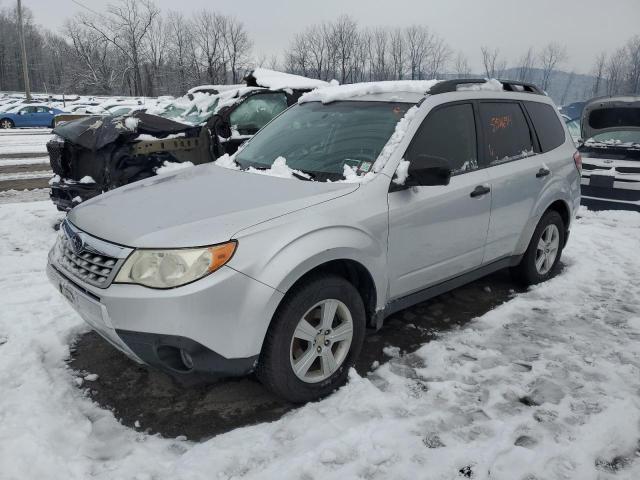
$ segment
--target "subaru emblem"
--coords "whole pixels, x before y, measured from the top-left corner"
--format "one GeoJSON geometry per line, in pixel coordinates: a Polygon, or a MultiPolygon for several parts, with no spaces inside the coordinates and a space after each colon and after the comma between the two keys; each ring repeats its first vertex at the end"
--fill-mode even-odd
{"type": "Polygon", "coordinates": [[[84,246],[83,241],[79,235],[75,233],[71,233],[73,234],[69,237],[71,244],[74,253],[78,254],[82,252],[84,246]]]}

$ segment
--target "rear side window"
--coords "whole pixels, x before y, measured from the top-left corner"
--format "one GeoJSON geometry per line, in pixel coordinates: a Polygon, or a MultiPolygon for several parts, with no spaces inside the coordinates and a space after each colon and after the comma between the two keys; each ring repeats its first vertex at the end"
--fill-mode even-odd
{"type": "Polygon", "coordinates": [[[287,108],[287,101],[285,93],[274,93],[256,94],[248,98],[235,109],[230,115],[230,123],[237,129],[240,134],[247,135],[253,135],[277,115],[287,108]]]}
{"type": "Polygon", "coordinates": [[[561,123],[553,107],[547,104],[535,102],[525,102],[526,108],[532,121],[540,143],[542,153],[552,150],[562,145],[565,140],[565,133],[561,123]]]}
{"type": "Polygon", "coordinates": [[[484,144],[485,156],[490,166],[496,165],[529,156],[534,154],[533,142],[530,130],[523,111],[518,103],[510,102],[481,102],[479,108],[480,117],[484,134],[484,144]]]}
{"type": "Polygon", "coordinates": [[[422,123],[407,151],[407,157],[414,157],[420,155],[442,158],[448,162],[454,175],[478,169],[476,129],[472,104],[455,104],[442,107],[432,111],[422,123]]]}

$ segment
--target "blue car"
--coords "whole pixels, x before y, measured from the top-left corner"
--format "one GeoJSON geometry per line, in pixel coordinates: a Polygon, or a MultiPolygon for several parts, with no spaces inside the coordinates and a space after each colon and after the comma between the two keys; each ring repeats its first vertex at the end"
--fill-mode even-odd
{"type": "Polygon", "coordinates": [[[49,127],[53,128],[55,115],[62,113],[64,111],[45,105],[24,105],[15,107],[6,112],[0,112],[0,128],[6,129],[20,127],[49,127]]]}

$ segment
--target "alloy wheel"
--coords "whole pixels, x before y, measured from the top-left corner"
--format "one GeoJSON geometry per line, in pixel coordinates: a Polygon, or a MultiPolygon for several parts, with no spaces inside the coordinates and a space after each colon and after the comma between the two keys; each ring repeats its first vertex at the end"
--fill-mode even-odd
{"type": "Polygon", "coordinates": [[[349,352],[353,336],[353,319],[347,306],[341,301],[334,299],[326,299],[316,304],[305,313],[299,321],[293,334],[290,349],[290,356],[291,366],[296,376],[305,383],[316,383],[328,379],[337,371],[344,362],[349,352]]]}
{"type": "Polygon", "coordinates": [[[554,264],[558,254],[560,238],[560,234],[558,228],[555,224],[549,224],[544,230],[540,238],[536,249],[535,264],[536,269],[539,275],[545,275],[550,271],[554,264]]]}

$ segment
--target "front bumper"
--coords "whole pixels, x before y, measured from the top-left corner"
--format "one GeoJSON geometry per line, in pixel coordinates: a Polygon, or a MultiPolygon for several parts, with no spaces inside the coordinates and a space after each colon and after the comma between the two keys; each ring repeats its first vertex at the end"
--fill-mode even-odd
{"type": "Polygon", "coordinates": [[[281,293],[228,267],[223,267],[214,274],[185,286],[169,290],[157,290],[135,285],[113,284],[103,290],[80,281],[56,265],[55,256],[50,255],[47,273],[51,282],[71,304],[78,314],[98,333],[115,347],[135,361],[155,367],[179,377],[207,376],[215,378],[244,375],[254,368],[272,315],[282,297],[281,293]]]}
{"type": "Polygon", "coordinates": [[[592,174],[583,176],[581,182],[582,204],[593,210],[623,210],[640,211],[640,181],[635,181],[628,179],[623,180],[612,176],[600,176],[592,174]]]}

